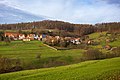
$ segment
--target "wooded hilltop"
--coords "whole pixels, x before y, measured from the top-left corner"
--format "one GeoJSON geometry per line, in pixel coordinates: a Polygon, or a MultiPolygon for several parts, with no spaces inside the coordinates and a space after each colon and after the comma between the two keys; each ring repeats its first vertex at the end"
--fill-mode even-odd
{"type": "Polygon", "coordinates": [[[89,34],[95,32],[100,32],[104,31],[113,32],[120,32],[120,22],[103,23],[99,23],[94,25],[90,24],[74,24],[66,22],[60,21],[44,20],[45,21],[32,22],[24,23],[8,24],[0,24],[0,29],[3,30],[18,30],[20,31],[25,30],[29,30],[29,32],[34,33],[43,33],[47,34],[51,32],[51,36],[52,35],[55,36],[53,35],[69,36],[80,36],[89,34]]]}

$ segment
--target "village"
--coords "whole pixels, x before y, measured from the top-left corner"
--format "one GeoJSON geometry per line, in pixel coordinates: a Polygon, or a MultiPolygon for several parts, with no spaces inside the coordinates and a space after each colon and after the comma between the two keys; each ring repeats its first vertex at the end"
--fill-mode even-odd
{"type": "Polygon", "coordinates": [[[120,0],[0,0],[0,80],[120,80],[120,0]]]}
{"type": "MultiPolygon", "coordinates": [[[[6,32],[5,31],[4,36],[9,38],[11,41],[15,41],[20,40],[24,42],[32,41],[37,40],[42,42],[47,45],[57,48],[62,48],[62,49],[66,48],[71,49],[88,49],[89,45],[96,46],[96,45],[100,45],[101,40],[99,38],[97,41],[94,39],[89,38],[89,36],[87,35],[80,37],[66,37],[56,36],[52,36],[48,34],[36,34],[38,35],[34,34],[24,34],[17,32],[6,32]]],[[[105,39],[106,45],[101,48],[101,49],[103,48],[107,50],[113,50],[111,49],[116,48],[114,47],[112,48],[109,44],[109,42],[115,41],[113,39],[107,38],[105,39]]],[[[102,34],[103,33],[98,34],[101,36],[102,34]]],[[[106,36],[110,36],[107,34],[106,32],[106,36]]]]}
{"type": "Polygon", "coordinates": [[[89,39],[89,36],[83,37],[85,38],[75,37],[67,37],[53,36],[48,35],[44,34],[38,34],[40,35],[32,34],[23,34],[16,32],[5,32],[4,35],[5,37],[9,37],[10,39],[14,41],[18,40],[25,41],[33,41],[34,40],[43,41],[43,42],[52,46],[54,46],[60,43],[64,43],[69,44],[71,43],[75,45],[79,45],[80,44],[84,41],[85,41],[86,38],[87,40],[86,44],[91,44],[92,42],[92,41],[87,39],[89,39]]]}

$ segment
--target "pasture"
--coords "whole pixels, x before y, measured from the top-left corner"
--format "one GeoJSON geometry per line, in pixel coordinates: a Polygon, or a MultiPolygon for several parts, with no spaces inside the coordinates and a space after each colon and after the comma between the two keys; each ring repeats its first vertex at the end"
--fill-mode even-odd
{"type": "Polygon", "coordinates": [[[10,73],[5,74],[1,74],[0,76],[0,80],[119,80],[120,78],[120,57],[116,58],[109,59],[101,60],[88,61],[77,64],[70,65],[66,66],[57,67],[49,68],[40,69],[30,70],[23,71],[10,73]]]}
{"type": "MultiPolygon", "coordinates": [[[[11,43],[7,44],[4,42],[0,42],[0,55],[2,55],[2,56],[14,59],[20,59],[21,63],[23,67],[23,68],[28,69],[29,66],[31,68],[29,69],[34,69],[44,67],[42,66],[51,67],[53,66],[49,66],[46,64],[51,63],[53,63],[53,61],[57,61],[54,65],[52,64],[54,67],[55,65],[60,63],[61,66],[61,64],[65,65],[81,62],[80,60],[82,53],[83,53],[87,50],[82,49],[78,49],[64,50],[55,50],[49,47],[45,46],[42,42],[38,41],[22,42],[24,41],[12,41],[11,43]],[[40,58],[40,62],[37,58],[37,57],[40,58]],[[44,63],[45,65],[43,65],[44,63]]],[[[105,36],[106,32],[103,32],[102,35],[104,36],[100,37],[100,33],[94,33],[89,35],[90,39],[94,39],[94,41],[100,42],[100,44],[95,46],[89,45],[89,48],[93,48],[93,49],[95,48],[96,50],[96,48],[100,50],[104,53],[110,52],[112,52],[104,49],[103,50],[103,46],[105,46],[105,40],[107,37],[105,36]]],[[[112,42],[108,43],[113,47],[119,47],[120,45],[120,39],[115,40],[117,41],[112,42]]],[[[59,66],[58,64],[57,66],[59,66]]]]}
{"type": "MultiPolygon", "coordinates": [[[[62,50],[55,50],[49,47],[44,45],[42,42],[38,41],[22,42],[24,41],[12,41],[11,43],[7,44],[4,42],[0,42],[0,55],[1,55],[8,58],[15,59],[19,59],[24,70],[25,71],[14,72],[2,74],[0,74],[0,80],[41,80],[119,80],[120,78],[120,57],[108,59],[100,60],[96,60],[86,61],[84,62],[80,60],[82,56],[82,52],[83,53],[87,50],[81,49],[62,50]],[[62,66],[62,65],[66,65],[67,66],[62,66]],[[33,69],[34,70],[29,70],[29,69],[33,69]],[[52,68],[47,68],[50,67],[52,68]]],[[[98,41],[101,43],[98,45],[86,45],[91,49],[97,48],[98,49],[104,53],[113,52],[110,50],[106,50],[102,48],[105,44],[106,46],[105,39],[108,38],[104,36],[100,37],[99,38],[99,33],[94,33],[89,35],[90,37],[90,39],[95,39],[93,40],[98,41]]],[[[112,42],[109,42],[109,46],[110,45],[113,47],[120,47],[120,37],[118,37],[118,39],[112,42]]],[[[103,34],[105,35],[105,31],[103,34]]]]}
{"type": "Polygon", "coordinates": [[[71,57],[74,58],[80,57],[82,52],[84,52],[84,50],[59,50],[57,51],[46,46],[41,42],[39,41],[21,42],[23,41],[12,41],[11,43],[7,45],[3,42],[0,42],[0,55],[2,55],[2,56],[14,59],[20,59],[22,63],[22,64],[25,68],[26,65],[27,67],[31,65],[34,66],[36,66],[41,63],[37,60],[36,56],[37,58],[37,55],[40,55],[40,57],[42,60],[42,62],[45,61],[47,62],[48,61],[52,58],[56,58],[54,59],[60,58],[58,59],[65,61],[63,60],[68,60],[66,59],[71,57]]]}

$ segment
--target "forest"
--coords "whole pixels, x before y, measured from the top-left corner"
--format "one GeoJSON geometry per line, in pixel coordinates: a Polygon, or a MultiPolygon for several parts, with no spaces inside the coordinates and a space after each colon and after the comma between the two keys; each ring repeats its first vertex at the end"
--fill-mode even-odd
{"type": "Polygon", "coordinates": [[[101,32],[105,31],[112,32],[120,32],[120,22],[103,23],[98,23],[94,25],[90,24],[75,24],[67,22],[60,21],[44,20],[45,21],[32,22],[24,23],[8,24],[0,24],[0,29],[4,31],[7,30],[19,30],[20,33],[23,30],[30,30],[27,32],[34,33],[40,33],[51,34],[52,36],[56,35],[65,36],[81,36],[96,32],[101,32]]]}

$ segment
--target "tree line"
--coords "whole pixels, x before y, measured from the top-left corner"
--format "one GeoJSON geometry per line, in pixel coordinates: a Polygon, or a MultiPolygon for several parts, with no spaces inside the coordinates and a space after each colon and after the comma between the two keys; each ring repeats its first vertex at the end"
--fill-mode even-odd
{"type": "Polygon", "coordinates": [[[94,25],[90,24],[74,24],[66,22],[60,21],[44,20],[45,21],[32,22],[24,23],[8,24],[0,24],[0,29],[3,30],[20,30],[18,31],[25,30],[31,30],[31,32],[44,33],[49,33],[44,30],[48,29],[52,29],[57,31],[59,31],[55,33],[55,32],[51,34],[58,35],[61,33],[66,36],[76,36],[74,35],[79,36],[86,35],[91,33],[99,31],[99,32],[102,31],[100,32],[104,31],[115,32],[120,32],[120,22],[104,23],[99,23],[94,25]]]}
{"type": "Polygon", "coordinates": [[[115,32],[120,32],[120,22],[110,22],[112,23],[107,23],[95,24],[95,26],[97,29],[97,31],[102,31],[115,32]]]}

